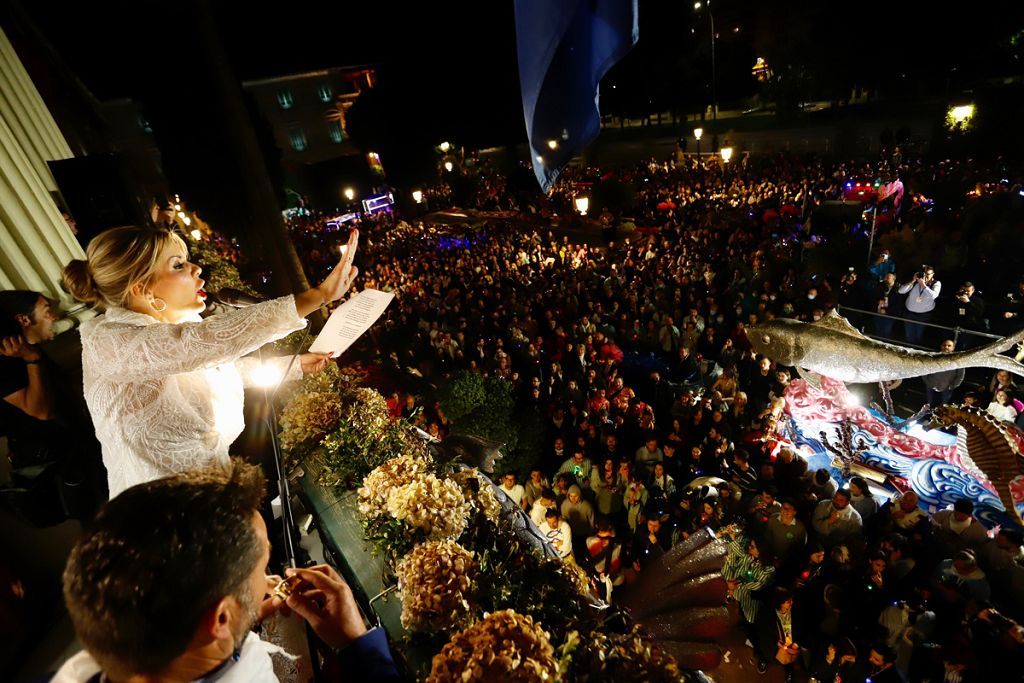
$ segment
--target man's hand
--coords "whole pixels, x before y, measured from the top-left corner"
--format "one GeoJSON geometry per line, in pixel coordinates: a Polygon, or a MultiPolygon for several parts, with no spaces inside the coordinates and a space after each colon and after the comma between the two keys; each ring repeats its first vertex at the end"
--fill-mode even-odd
{"type": "Polygon", "coordinates": [[[319,565],[309,569],[286,569],[288,577],[297,576],[303,580],[293,591],[286,601],[287,606],[306,621],[317,635],[328,645],[335,649],[343,648],[367,632],[365,623],[349,587],[333,568],[326,565],[319,565]]]}
{"type": "Polygon", "coordinates": [[[331,360],[333,354],[313,353],[304,353],[299,358],[300,363],[303,374],[307,375],[322,371],[327,367],[331,360]]]}
{"type": "Polygon", "coordinates": [[[286,616],[290,615],[290,612],[279,597],[274,596],[274,591],[283,580],[283,578],[277,575],[265,575],[265,589],[264,598],[257,610],[257,614],[258,622],[262,622],[274,614],[280,612],[286,616]]]}
{"type": "Polygon", "coordinates": [[[22,336],[18,335],[4,338],[0,341],[0,354],[7,357],[18,358],[27,361],[35,361],[41,358],[41,353],[22,336]]]}

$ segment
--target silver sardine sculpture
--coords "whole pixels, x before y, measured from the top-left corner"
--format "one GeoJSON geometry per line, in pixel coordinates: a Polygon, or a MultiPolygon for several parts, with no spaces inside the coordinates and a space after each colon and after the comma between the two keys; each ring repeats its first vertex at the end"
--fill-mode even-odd
{"type": "Polygon", "coordinates": [[[1024,330],[980,348],[954,353],[927,352],[871,340],[856,329],[833,309],[817,323],[806,323],[792,319],[780,318],[747,328],[746,333],[754,351],[782,364],[850,383],[870,383],[923,376],[933,373],[971,367],[983,367],[1006,370],[1024,378],[1024,365],[1007,356],[999,355],[1024,339],[1024,330]]]}

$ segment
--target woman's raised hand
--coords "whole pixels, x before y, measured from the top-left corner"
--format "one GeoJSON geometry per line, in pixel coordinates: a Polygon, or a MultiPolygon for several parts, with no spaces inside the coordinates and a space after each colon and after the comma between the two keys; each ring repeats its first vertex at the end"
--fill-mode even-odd
{"type": "Polygon", "coordinates": [[[339,299],[347,292],[358,274],[358,268],[353,263],[357,248],[359,235],[357,230],[353,230],[344,249],[339,263],[318,287],[324,298],[324,303],[330,303],[339,299]]]}

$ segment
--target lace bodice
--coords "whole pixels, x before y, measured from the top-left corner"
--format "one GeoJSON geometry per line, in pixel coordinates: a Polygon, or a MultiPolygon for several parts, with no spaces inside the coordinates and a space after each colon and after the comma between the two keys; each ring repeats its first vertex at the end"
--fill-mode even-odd
{"type": "MultiPolygon", "coordinates": [[[[258,364],[255,359],[241,357],[304,326],[306,321],[298,315],[292,295],[234,311],[176,324],[161,323],[151,316],[116,307],[82,325],[84,393],[102,449],[111,497],[136,484],[199,467],[228,463],[228,447],[243,431],[243,389],[258,364]]],[[[301,367],[295,361],[289,379],[301,376],[301,367]]],[[[284,371],[290,358],[271,359],[284,371]]]]}

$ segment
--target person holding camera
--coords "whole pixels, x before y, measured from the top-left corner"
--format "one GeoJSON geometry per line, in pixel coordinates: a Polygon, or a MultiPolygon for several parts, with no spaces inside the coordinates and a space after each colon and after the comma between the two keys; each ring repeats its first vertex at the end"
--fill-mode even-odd
{"type": "Polygon", "coordinates": [[[905,306],[905,339],[908,344],[920,345],[925,334],[925,326],[918,323],[930,321],[935,309],[937,299],[941,290],[941,282],[936,279],[934,268],[927,265],[922,265],[921,270],[915,273],[913,279],[899,288],[898,293],[907,295],[905,306]]]}
{"type": "MultiPolygon", "coordinates": [[[[955,295],[953,305],[953,317],[954,325],[965,330],[984,331],[985,326],[984,313],[984,302],[972,282],[968,281],[962,284],[955,295]]],[[[979,345],[984,339],[967,333],[961,333],[956,347],[961,350],[979,345]]]]}

